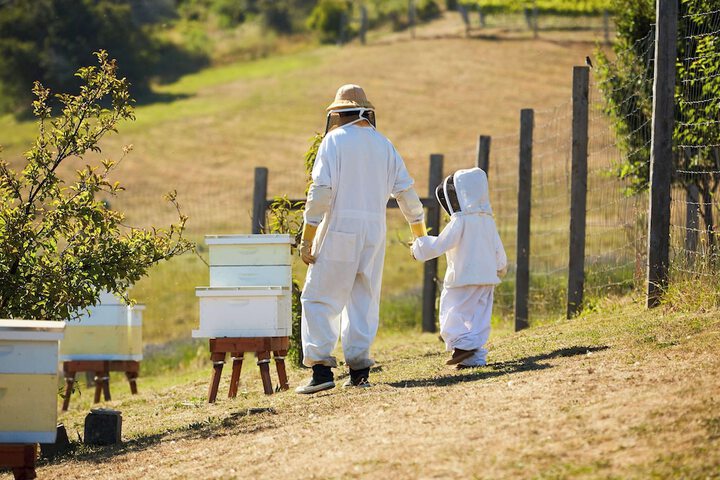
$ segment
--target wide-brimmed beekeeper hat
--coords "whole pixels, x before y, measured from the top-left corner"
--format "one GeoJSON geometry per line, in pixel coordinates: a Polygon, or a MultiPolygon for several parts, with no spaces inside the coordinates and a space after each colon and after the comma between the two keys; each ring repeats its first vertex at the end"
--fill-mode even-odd
{"type": "Polygon", "coordinates": [[[346,110],[354,108],[368,110],[374,110],[374,105],[368,100],[364,91],[359,85],[348,84],[340,87],[337,91],[334,101],[325,109],[329,112],[336,110],[346,110]]]}

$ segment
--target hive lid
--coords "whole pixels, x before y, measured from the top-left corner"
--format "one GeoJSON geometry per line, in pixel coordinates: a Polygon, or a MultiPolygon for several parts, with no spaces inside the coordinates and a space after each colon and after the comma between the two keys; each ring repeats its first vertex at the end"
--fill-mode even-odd
{"type": "Polygon", "coordinates": [[[237,235],[206,235],[205,240],[206,244],[211,245],[258,244],[294,244],[294,241],[289,234],[239,234],[237,235]]]}
{"type": "Polygon", "coordinates": [[[65,322],[59,321],[25,320],[11,319],[0,319],[0,339],[7,340],[46,340],[48,341],[61,340],[64,335],[65,322]]]}
{"type": "Polygon", "coordinates": [[[196,287],[196,296],[201,297],[220,297],[243,296],[283,296],[289,289],[288,287],[276,286],[225,286],[223,287],[196,287]]]}

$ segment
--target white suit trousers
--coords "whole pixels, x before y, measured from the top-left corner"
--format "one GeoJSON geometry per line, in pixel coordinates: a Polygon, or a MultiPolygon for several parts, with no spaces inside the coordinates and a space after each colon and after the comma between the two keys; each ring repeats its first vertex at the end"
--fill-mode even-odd
{"type": "Polygon", "coordinates": [[[378,221],[358,218],[335,218],[316,253],[316,262],[309,267],[301,299],[302,305],[302,328],[304,363],[308,366],[322,364],[333,367],[338,364],[332,354],[340,335],[345,361],[351,369],[358,370],[372,366],[374,362],[370,356],[370,347],[378,330],[380,293],[385,249],[385,230],[384,216],[378,215],[378,221]]]}
{"type": "Polygon", "coordinates": [[[440,301],[440,333],[446,344],[446,348],[449,352],[456,348],[464,350],[477,350],[474,356],[462,362],[461,365],[472,366],[482,366],[486,364],[487,351],[484,347],[488,340],[490,332],[494,289],[494,285],[472,285],[442,289],[440,301]]]}

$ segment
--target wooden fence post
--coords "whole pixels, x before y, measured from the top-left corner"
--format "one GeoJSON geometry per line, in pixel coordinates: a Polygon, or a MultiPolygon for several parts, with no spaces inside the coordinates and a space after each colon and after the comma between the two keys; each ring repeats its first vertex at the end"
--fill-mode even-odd
{"type": "Polygon", "coordinates": [[[411,38],[415,39],[415,28],[417,21],[415,1],[413,0],[408,0],[408,21],[411,33],[411,38]]]}
{"type": "Polygon", "coordinates": [[[263,233],[265,221],[268,178],[268,169],[265,167],[257,167],[256,166],[254,176],[253,208],[252,221],[252,234],[258,234],[263,233]]]}
{"type": "Polygon", "coordinates": [[[468,12],[466,7],[462,4],[458,4],[457,9],[460,15],[462,20],[465,27],[465,36],[468,37],[470,33],[471,25],[468,12]]]}
{"type": "Polygon", "coordinates": [[[604,39],[604,43],[607,45],[611,44],[610,43],[610,24],[609,26],[610,20],[610,15],[607,9],[606,8],[603,12],[603,23],[604,39]]]}
{"type": "Polygon", "coordinates": [[[368,15],[366,6],[364,4],[360,6],[360,33],[359,33],[361,42],[364,46],[366,43],[366,35],[368,27],[368,15]]]}
{"type": "MultiPolygon", "coordinates": [[[[437,282],[438,260],[434,259],[424,263],[422,323],[422,328],[423,332],[436,332],[436,312],[437,282]]],[[[433,199],[435,196],[435,189],[443,180],[443,154],[431,154],[430,159],[428,198],[433,199]]],[[[437,202],[431,202],[431,206],[428,206],[426,222],[430,234],[435,235],[439,235],[440,221],[440,208],[437,202]]]]}
{"type": "Polygon", "coordinates": [[[528,303],[530,279],[529,274],[530,236],[531,202],[532,166],[532,154],[534,111],[530,109],[521,109],[520,128],[519,168],[518,193],[517,244],[516,256],[517,262],[515,292],[515,331],[529,327],[528,316],[528,303]]]}
{"type": "Polygon", "coordinates": [[[572,176],[570,206],[570,233],[567,301],[567,318],[571,318],[579,312],[582,306],[584,290],[585,243],[586,235],[587,172],[588,144],[588,107],[589,85],[589,66],[577,66],[573,68],[572,147],[572,176]]]}
{"type": "Polygon", "coordinates": [[[489,136],[481,135],[479,138],[477,148],[477,167],[482,169],[489,177],[489,161],[490,157],[491,137],[489,136]]]}
{"type": "Polygon", "coordinates": [[[659,305],[662,293],[668,283],[671,187],[671,174],[673,167],[672,141],[674,124],[674,97],[676,66],[678,0],[657,0],[656,13],[655,69],[653,87],[652,131],[650,161],[650,196],[648,242],[647,286],[647,307],[651,308],[659,305]]]}

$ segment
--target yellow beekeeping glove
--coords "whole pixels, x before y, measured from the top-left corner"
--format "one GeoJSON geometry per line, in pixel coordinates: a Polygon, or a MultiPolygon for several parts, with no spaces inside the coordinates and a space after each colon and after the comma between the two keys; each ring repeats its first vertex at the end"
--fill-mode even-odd
{"type": "Polygon", "coordinates": [[[312,249],[313,243],[318,227],[313,225],[305,224],[303,227],[299,251],[302,261],[307,265],[315,263],[315,258],[312,254],[312,249]]]}
{"type": "Polygon", "coordinates": [[[410,227],[414,238],[418,238],[427,235],[427,232],[426,227],[424,222],[417,222],[419,223],[414,223],[410,224],[410,227]]]}

